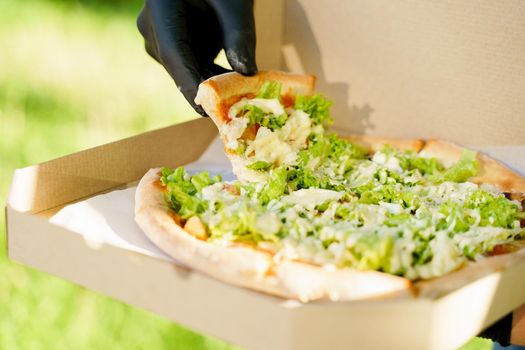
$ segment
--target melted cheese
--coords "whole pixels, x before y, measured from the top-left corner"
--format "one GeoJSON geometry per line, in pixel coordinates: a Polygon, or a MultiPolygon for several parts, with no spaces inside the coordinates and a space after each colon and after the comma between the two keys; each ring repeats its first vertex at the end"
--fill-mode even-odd
{"type": "Polygon", "coordinates": [[[244,106],[248,105],[252,105],[261,109],[264,113],[268,114],[281,115],[286,112],[278,99],[269,99],[255,98],[253,99],[243,99],[233,105],[230,109],[228,115],[230,119],[234,119],[239,113],[244,106]]]}
{"type": "Polygon", "coordinates": [[[297,155],[293,150],[292,146],[287,143],[279,137],[279,133],[273,132],[269,129],[265,127],[260,127],[258,131],[255,139],[250,146],[250,151],[252,148],[255,153],[254,160],[263,160],[270,163],[287,164],[294,162],[297,155]]]}
{"type": "Polygon", "coordinates": [[[285,125],[278,131],[280,138],[292,146],[295,150],[305,147],[307,139],[310,134],[311,130],[311,122],[308,114],[303,111],[297,110],[292,112],[287,121],[285,125]]]}
{"type": "Polygon", "coordinates": [[[227,123],[222,125],[221,129],[221,133],[225,136],[226,140],[227,140],[226,147],[230,149],[236,149],[239,145],[237,140],[241,137],[245,130],[248,124],[248,118],[240,118],[234,117],[227,123]]]}
{"type": "Polygon", "coordinates": [[[282,202],[286,204],[297,205],[305,207],[314,207],[318,205],[322,204],[328,201],[337,201],[342,197],[343,193],[329,190],[313,188],[306,189],[302,189],[295,191],[289,195],[282,198],[282,202]]]}

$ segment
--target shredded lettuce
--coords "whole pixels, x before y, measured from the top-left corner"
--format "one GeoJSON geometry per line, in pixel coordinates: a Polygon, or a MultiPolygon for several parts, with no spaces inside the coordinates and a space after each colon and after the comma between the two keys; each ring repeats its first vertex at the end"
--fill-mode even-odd
{"type": "Polygon", "coordinates": [[[442,230],[449,230],[456,233],[468,231],[470,225],[475,223],[475,217],[469,214],[460,204],[452,202],[446,202],[439,207],[439,212],[445,216],[437,225],[437,229],[442,230]]]}
{"type": "Polygon", "coordinates": [[[488,226],[490,225],[505,228],[513,228],[517,220],[522,219],[523,214],[517,204],[514,203],[501,196],[497,197],[483,190],[477,190],[470,195],[465,204],[467,208],[479,210],[480,220],[480,226],[488,226]]]}
{"type": "Polygon", "coordinates": [[[473,151],[465,150],[462,154],[461,158],[457,163],[453,165],[444,172],[443,177],[444,181],[461,182],[465,182],[470,178],[476,175],[478,171],[478,163],[476,159],[477,153],[473,151]]]}
{"type": "Polygon", "coordinates": [[[294,109],[303,111],[307,113],[310,117],[313,125],[330,125],[333,123],[333,119],[331,118],[329,109],[332,103],[324,98],[322,95],[317,94],[311,96],[297,95],[295,101],[294,109]]]}
{"type": "Polygon", "coordinates": [[[206,203],[195,195],[205,187],[221,181],[221,176],[210,178],[209,173],[205,171],[191,176],[182,166],[175,169],[165,167],[161,169],[161,183],[166,187],[167,191],[166,196],[171,207],[175,211],[184,219],[202,213],[206,208],[206,203]]]}
{"type": "Polygon", "coordinates": [[[281,166],[281,167],[273,169],[270,173],[268,181],[261,192],[260,197],[260,201],[263,205],[268,204],[271,200],[276,199],[282,196],[285,192],[287,185],[287,169],[281,166]]]}
{"type": "Polygon", "coordinates": [[[392,253],[393,243],[392,237],[388,235],[384,236],[376,234],[362,235],[357,242],[350,247],[349,252],[357,262],[353,267],[363,270],[383,270],[388,269],[388,262],[392,253]]]}
{"type": "Polygon", "coordinates": [[[279,115],[269,114],[265,113],[262,109],[254,105],[246,104],[241,110],[241,115],[249,119],[248,126],[255,125],[263,126],[268,128],[273,131],[282,128],[286,122],[288,118],[286,114],[279,115]]]}
{"type": "Polygon", "coordinates": [[[264,171],[268,170],[272,167],[272,163],[271,163],[264,161],[259,160],[251,164],[246,166],[246,168],[251,169],[249,170],[264,171]]]}
{"type": "Polygon", "coordinates": [[[252,243],[257,243],[263,241],[269,241],[278,242],[276,235],[280,227],[279,221],[272,225],[268,223],[273,218],[267,215],[261,207],[249,203],[242,206],[243,210],[239,210],[232,213],[223,209],[218,211],[218,219],[209,226],[210,236],[212,240],[223,239],[230,241],[252,243]],[[267,225],[264,225],[265,221],[267,225]]]}
{"type": "Polygon", "coordinates": [[[258,98],[271,99],[280,99],[281,95],[281,83],[277,81],[266,81],[262,86],[257,96],[258,98]]]}
{"type": "Polygon", "coordinates": [[[396,186],[391,184],[376,187],[372,182],[354,189],[359,196],[359,202],[365,204],[371,204],[378,205],[380,202],[401,204],[405,208],[411,208],[416,209],[419,205],[419,199],[411,192],[401,189],[396,188],[396,186]]]}
{"type": "Polygon", "coordinates": [[[298,153],[299,165],[302,167],[313,168],[313,161],[317,165],[321,165],[327,159],[333,160],[344,165],[344,170],[350,170],[356,159],[363,159],[367,156],[367,152],[364,148],[340,138],[334,134],[311,134],[309,140],[309,145],[307,149],[303,150],[298,153]]]}
{"type": "MultiPolygon", "coordinates": [[[[398,156],[402,169],[410,171],[411,170],[418,170],[421,174],[426,175],[430,175],[440,173],[445,169],[441,162],[437,159],[433,157],[429,158],[420,157],[413,151],[405,151],[398,156]]],[[[390,148],[394,153],[395,151],[391,147],[390,148]]],[[[382,150],[384,153],[384,148],[382,150]]]]}

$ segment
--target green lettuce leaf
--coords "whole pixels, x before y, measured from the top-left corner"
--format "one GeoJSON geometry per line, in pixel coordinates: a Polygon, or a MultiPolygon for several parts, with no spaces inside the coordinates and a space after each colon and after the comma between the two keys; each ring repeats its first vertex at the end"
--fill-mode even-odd
{"type": "Polygon", "coordinates": [[[284,166],[271,170],[268,181],[261,192],[260,197],[260,202],[265,205],[272,200],[280,197],[284,194],[287,187],[287,170],[284,166]]]}
{"type": "Polygon", "coordinates": [[[220,175],[215,176],[214,179],[210,178],[208,171],[202,171],[204,172],[197,173],[192,176],[190,180],[193,185],[195,186],[196,190],[200,192],[203,188],[213,184],[217,182],[220,182],[222,179],[220,175]]]}
{"type": "Polygon", "coordinates": [[[475,190],[470,196],[465,203],[466,207],[473,209],[478,209],[480,214],[480,226],[495,226],[505,228],[513,228],[516,221],[521,219],[520,207],[514,203],[503,197],[497,197],[483,190],[475,190]]]}
{"type": "Polygon", "coordinates": [[[395,185],[389,184],[377,187],[372,183],[352,189],[359,195],[359,203],[376,205],[380,202],[401,204],[405,208],[416,209],[419,205],[419,198],[412,192],[405,191],[396,189],[395,185]]]}
{"type": "Polygon", "coordinates": [[[287,121],[288,117],[286,113],[281,115],[267,114],[260,108],[254,105],[246,104],[241,110],[241,115],[249,119],[248,126],[257,124],[268,128],[272,130],[276,130],[282,128],[287,121]]]}
{"type": "Polygon", "coordinates": [[[331,118],[329,109],[332,103],[324,98],[322,95],[317,94],[312,96],[298,95],[297,94],[295,102],[294,109],[303,111],[307,113],[310,117],[313,125],[330,125],[333,123],[333,119],[331,118]]]}
{"type": "Polygon", "coordinates": [[[171,208],[183,218],[186,219],[190,217],[203,212],[206,208],[206,203],[198,198],[196,194],[206,187],[222,180],[220,176],[210,177],[208,171],[197,173],[192,176],[182,167],[173,169],[165,167],[161,169],[161,182],[167,189],[166,197],[171,208]]]}
{"type": "Polygon", "coordinates": [[[453,233],[467,232],[471,225],[475,223],[476,219],[474,216],[469,215],[465,208],[458,203],[451,202],[447,202],[440,205],[439,212],[445,216],[437,225],[437,230],[443,230],[450,229],[453,233]]]}
{"type": "Polygon", "coordinates": [[[264,117],[260,123],[260,125],[261,125],[268,128],[273,131],[276,130],[281,129],[285,124],[288,119],[288,118],[287,114],[276,115],[270,114],[264,117]]]}
{"type": "Polygon", "coordinates": [[[382,236],[375,234],[363,235],[354,245],[349,248],[349,253],[353,255],[357,263],[354,267],[363,270],[387,270],[388,268],[389,260],[392,254],[394,242],[392,237],[388,235],[382,236]]]}
{"type": "Polygon", "coordinates": [[[195,196],[185,191],[185,190],[180,184],[174,183],[168,183],[167,187],[168,191],[168,198],[170,202],[171,206],[182,218],[186,219],[190,217],[203,212],[206,208],[205,202],[201,201],[195,196]]]}
{"type": "Polygon", "coordinates": [[[462,155],[460,159],[457,163],[453,165],[444,172],[443,177],[444,181],[459,182],[464,182],[478,173],[478,163],[476,159],[477,153],[469,150],[465,150],[462,155]]]}
{"type": "Polygon", "coordinates": [[[340,162],[345,162],[345,169],[349,170],[353,164],[353,160],[366,158],[367,154],[366,150],[360,146],[351,143],[345,140],[340,138],[335,134],[312,134],[309,139],[309,145],[307,149],[298,152],[298,163],[300,167],[306,167],[311,168],[310,163],[312,160],[318,165],[322,164],[327,159],[331,159],[340,162]]]}
{"type": "Polygon", "coordinates": [[[264,161],[259,160],[251,164],[246,166],[246,168],[253,170],[260,171],[264,171],[268,170],[272,167],[272,163],[271,163],[264,161]]]}
{"type": "Polygon", "coordinates": [[[413,151],[406,151],[398,154],[398,158],[400,161],[400,165],[403,170],[419,170],[421,174],[425,175],[429,175],[441,173],[445,169],[441,163],[438,159],[433,157],[429,158],[420,157],[413,151]]]}
{"type": "Polygon", "coordinates": [[[249,119],[248,125],[261,124],[263,119],[264,119],[265,115],[264,111],[260,108],[256,106],[248,104],[247,104],[242,107],[240,114],[249,119]]]}
{"type": "Polygon", "coordinates": [[[266,81],[262,86],[257,96],[258,98],[271,99],[280,99],[281,95],[281,83],[277,81],[266,81]]]}

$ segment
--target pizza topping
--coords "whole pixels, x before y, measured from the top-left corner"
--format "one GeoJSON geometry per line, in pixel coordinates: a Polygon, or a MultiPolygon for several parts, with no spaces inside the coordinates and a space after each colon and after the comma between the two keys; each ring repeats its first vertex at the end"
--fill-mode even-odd
{"type": "Polygon", "coordinates": [[[199,218],[200,217],[194,216],[193,216],[185,223],[184,227],[184,231],[185,230],[197,238],[203,240],[207,240],[208,236],[206,228],[199,218]]]}
{"type": "Polygon", "coordinates": [[[239,178],[244,180],[262,182],[266,180],[267,176],[260,172],[260,168],[254,170],[252,164],[271,163],[264,171],[284,164],[288,165],[297,164],[297,154],[308,147],[310,135],[321,134],[325,131],[323,126],[332,122],[329,113],[330,103],[320,95],[308,96],[297,96],[292,98],[288,95],[281,97],[281,86],[279,82],[266,82],[261,88],[256,98],[243,98],[231,106],[228,112],[229,121],[220,126],[222,135],[225,139],[226,148],[231,152],[239,156],[234,163],[234,171],[239,178]]]}
{"type": "MultiPolygon", "coordinates": [[[[514,241],[525,235],[519,221],[523,217],[521,202],[508,199],[493,187],[479,186],[473,183],[444,181],[435,174],[445,174],[448,170],[435,160],[423,161],[415,154],[396,151],[388,147],[378,153],[385,155],[367,157],[363,150],[334,136],[310,137],[310,148],[299,152],[297,165],[285,165],[267,170],[268,164],[261,161],[252,163],[252,168],[268,173],[266,183],[239,181],[231,183],[215,183],[207,174],[183,175],[185,186],[189,183],[196,187],[193,196],[202,209],[194,210],[206,228],[209,241],[215,244],[229,244],[239,242],[265,246],[275,252],[275,259],[296,259],[323,266],[351,267],[361,269],[374,269],[415,279],[436,277],[460,267],[469,260],[475,260],[492,253],[496,246],[514,241]],[[192,184],[211,183],[203,187],[192,184]]],[[[165,179],[180,179],[181,170],[176,169],[165,179]]],[[[185,205],[186,210],[193,209],[195,205],[185,205]]],[[[176,192],[172,197],[180,201],[176,192]]]]}
{"type": "Polygon", "coordinates": [[[301,189],[293,192],[289,195],[282,197],[281,201],[286,204],[294,205],[298,205],[304,207],[311,207],[312,209],[316,206],[324,203],[330,201],[338,201],[342,197],[343,193],[329,190],[313,188],[306,189],[301,189]]]}
{"type": "Polygon", "coordinates": [[[317,94],[312,96],[308,96],[300,95],[296,96],[294,108],[305,112],[310,116],[313,125],[330,125],[334,122],[330,115],[329,109],[331,105],[331,102],[325,99],[322,95],[317,94]]]}
{"type": "Polygon", "coordinates": [[[222,128],[222,132],[225,136],[227,141],[226,143],[226,147],[233,150],[237,149],[239,146],[238,139],[240,139],[244,132],[248,124],[248,120],[244,118],[232,118],[230,122],[226,123],[222,128]]]}
{"type": "Polygon", "coordinates": [[[221,128],[228,147],[239,155],[232,162],[239,180],[227,183],[204,172],[191,176],[182,169],[163,169],[161,182],[166,188],[168,203],[186,223],[191,234],[218,245],[248,244],[274,253],[274,259],[298,260],[319,266],[376,270],[402,276],[414,280],[439,276],[458,268],[466,263],[500,251],[501,247],[525,236],[521,221],[525,218],[520,201],[509,199],[494,186],[481,186],[467,181],[479,172],[476,152],[465,151],[457,163],[447,167],[437,159],[422,156],[413,151],[399,151],[387,145],[373,154],[366,149],[325,131],[325,126],[332,122],[329,112],[330,102],[319,95],[282,97],[280,83],[266,82],[255,98],[242,98],[231,107],[228,113],[231,120],[221,128]]]}
{"type": "Polygon", "coordinates": [[[174,170],[167,168],[161,168],[161,182],[166,188],[165,196],[172,209],[173,209],[180,215],[182,219],[187,219],[198,214],[203,213],[206,208],[206,202],[196,195],[204,188],[220,181],[222,177],[218,176],[211,178],[207,172],[203,172],[190,176],[184,168],[180,167],[174,170]]]}
{"type": "Polygon", "coordinates": [[[255,139],[247,148],[246,154],[253,154],[253,159],[262,160],[272,163],[279,164],[288,164],[294,162],[296,158],[296,154],[293,150],[291,145],[282,139],[279,134],[265,127],[261,127],[258,131],[255,139]]]}

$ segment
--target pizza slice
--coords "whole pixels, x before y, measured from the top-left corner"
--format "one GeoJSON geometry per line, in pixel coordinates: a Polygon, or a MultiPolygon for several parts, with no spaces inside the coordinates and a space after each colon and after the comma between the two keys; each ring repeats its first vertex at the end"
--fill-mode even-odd
{"type": "Polygon", "coordinates": [[[325,127],[330,118],[328,110],[329,102],[320,96],[312,94],[314,78],[293,76],[282,73],[265,73],[248,78],[231,73],[202,83],[197,99],[217,124],[239,180],[226,183],[205,173],[189,174],[182,168],[151,169],[140,182],[136,196],[136,220],[147,236],[157,245],[179,261],[223,281],[276,295],[305,301],[318,299],[349,300],[377,297],[409,295],[420,285],[426,296],[445,285],[455,289],[474,277],[502,266],[497,254],[521,259],[523,250],[515,252],[524,235],[523,193],[525,188],[522,178],[489,158],[453,145],[434,141],[387,139],[352,136],[343,138],[328,132],[325,127]],[[266,109],[265,104],[281,105],[282,109],[266,109]]]}
{"type": "Polygon", "coordinates": [[[314,95],[315,77],[278,72],[261,72],[252,77],[245,77],[235,73],[229,73],[210,78],[200,85],[195,101],[201,105],[218,127],[220,135],[224,143],[226,153],[232,163],[233,171],[239,179],[261,182],[267,180],[268,170],[278,165],[295,163],[299,151],[305,148],[310,134],[316,130],[320,132],[325,124],[331,121],[328,113],[329,103],[321,95],[314,95]]]}

